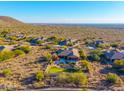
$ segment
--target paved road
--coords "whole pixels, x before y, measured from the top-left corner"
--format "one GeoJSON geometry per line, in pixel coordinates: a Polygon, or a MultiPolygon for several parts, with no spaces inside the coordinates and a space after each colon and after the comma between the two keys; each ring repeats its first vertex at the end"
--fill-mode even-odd
{"type": "Polygon", "coordinates": [[[79,88],[43,88],[45,89],[40,89],[28,90],[31,91],[83,91],[83,89],[79,88]]]}

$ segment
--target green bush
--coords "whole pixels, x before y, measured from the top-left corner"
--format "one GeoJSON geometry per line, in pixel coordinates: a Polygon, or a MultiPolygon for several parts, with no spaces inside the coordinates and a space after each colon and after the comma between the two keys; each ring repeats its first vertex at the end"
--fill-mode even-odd
{"type": "Polygon", "coordinates": [[[37,89],[42,88],[46,87],[45,86],[45,83],[42,81],[38,82],[34,82],[33,84],[33,88],[37,89]]]}
{"type": "Polygon", "coordinates": [[[52,36],[48,38],[47,41],[58,41],[58,37],[56,36],[52,36]]]}
{"type": "Polygon", "coordinates": [[[13,52],[15,56],[17,56],[25,54],[24,51],[20,50],[14,50],[13,52]]]}
{"type": "Polygon", "coordinates": [[[119,68],[124,67],[124,60],[115,60],[113,64],[113,67],[115,67],[119,68]]]}
{"type": "Polygon", "coordinates": [[[44,75],[43,71],[40,71],[36,73],[36,78],[39,82],[40,81],[44,79],[44,75]]]}
{"type": "Polygon", "coordinates": [[[91,40],[85,39],[85,44],[88,45],[92,45],[93,43],[93,41],[91,40]]]}
{"type": "Polygon", "coordinates": [[[104,48],[106,47],[105,44],[100,44],[96,46],[99,48],[105,49],[104,48]]]}
{"type": "Polygon", "coordinates": [[[101,57],[96,54],[93,54],[89,56],[89,59],[93,61],[100,61],[101,58],[99,58],[101,57]]]}
{"type": "Polygon", "coordinates": [[[12,40],[17,40],[19,39],[15,36],[10,36],[9,39],[12,40]]]}
{"type": "Polygon", "coordinates": [[[63,71],[66,72],[73,73],[78,72],[83,72],[81,70],[75,67],[71,68],[68,68],[63,71]]]}
{"type": "Polygon", "coordinates": [[[65,46],[62,46],[63,49],[67,49],[69,47],[65,46]]]}
{"type": "Polygon", "coordinates": [[[46,49],[51,49],[51,46],[50,45],[46,45],[45,48],[46,49]]]}
{"type": "Polygon", "coordinates": [[[58,45],[58,42],[60,41],[57,40],[53,41],[54,46],[55,45],[58,45]]]}
{"type": "Polygon", "coordinates": [[[112,73],[110,73],[108,74],[107,75],[106,79],[109,83],[114,84],[121,84],[122,82],[121,78],[117,75],[112,73]]]}
{"type": "Polygon", "coordinates": [[[9,69],[5,69],[2,71],[2,75],[3,74],[6,76],[8,76],[12,74],[12,71],[9,69]]]}
{"type": "Polygon", "coordinates": [[[59,83],[61,85],[66,85],[79,86],[81,87],[87,85],[88,81],[87,76],[85,74],[81,73],[66,73],[64,72],[60,74],[57,76],[57,83],[59,83]]]}
{"type": "Polygon", "coordinates": [[[19,46],[17,49],[24,51],[26,53],[28,53],[31,49],[31,47],[27,45],[22,45],[24,46],[19,46]]]}
{"type": "Polygon", "coordinates": [[[112,43],[111,46],[116,48],[120,45],[119,44],[115,43],[112,43]]]}
{"type": "Polygon", "coordinates": [[[73,46],[73,44],[74,43],[70,42],[66,45],[69,46],[73,46]]]}
{"type": "Polygon", "coordinates": [[[45,41],[39,40],[35,42],[37,43],[35,44],[41,44],[45,41]]]}
{"type": "Polygon", "coordinates": [[[103,54],[100,49],[95,49],[97,50],[93,50],[92,49],[91,54],[95,54],[99,56],[101,56],[103,54]]]}
{"type": "Polygon", "coordinates": [[[80,58],[84,60],[85,59],[87,58],[86,53],[82,50],[79,51],[80,57],[80,58]]]}
{"type": "Polygon", "coordinates": [[[3,61],[14,57],[14,53],[11,51],[3,51],[1,52],[0,53],[0,61],[3,61]]]}
{"type": "Polygon", "coordinates": [[[46,53],[48,54],[44,55],[44,57],[46,61],[50,61],[52,59],[52,55],[50,53],[46,53]]]}
{"type": "Polygon", "coordinates": [[[88,72],[91,73],[93,72],[93,68],[91,64],[91,63],[86,60],[81,60],[81,62],[79,62],[80,69],[88,72]]]}
{"type": "Polygon", "coordinates": [[[105,49],[103,48],[110,47],[110,44],[100,44],[96,47],[100,48],[105,49]]]}
{"type": "Polygon", "coordinates": [[[8,33],[9,34],[10,33],[10,29],[6,28],[4,29],[3,30],[0,34],[2,34],[0,35],[6,37],[8,33]]]}

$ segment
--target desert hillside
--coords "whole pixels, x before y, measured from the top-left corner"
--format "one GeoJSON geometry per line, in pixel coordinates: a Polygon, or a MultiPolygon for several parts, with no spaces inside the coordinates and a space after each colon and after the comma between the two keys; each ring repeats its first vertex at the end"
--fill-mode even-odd
{"type": "Polygon", "coordinates": [[[0,16],[0,26],[8,26],[6,27],[10,26],[19,25],[25,24],[24,23],[15,19],[11,17],[5,16],[0,16]]]}

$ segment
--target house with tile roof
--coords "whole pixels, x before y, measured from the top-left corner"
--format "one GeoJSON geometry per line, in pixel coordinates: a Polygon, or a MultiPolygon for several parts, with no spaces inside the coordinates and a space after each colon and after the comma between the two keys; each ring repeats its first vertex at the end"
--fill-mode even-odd
{"type": "Polygon", "coordinates": [[[59,60],[56,61],[57,64],[62,63],[66,64],[67,63],[71,62],[72,63],[77,63],[75,62],[79,61],[80,57],[78,49],[73,48],[69,48],[69,49],[61,51],[58,55],[59,59],[59,60]]]}

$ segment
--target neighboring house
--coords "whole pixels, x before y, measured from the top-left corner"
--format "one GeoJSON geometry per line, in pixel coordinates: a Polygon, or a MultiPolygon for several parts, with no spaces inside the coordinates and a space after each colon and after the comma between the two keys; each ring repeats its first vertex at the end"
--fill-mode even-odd
{"type": "Polygon", "coordinates": [[[59,43],[60,46],[64,46],[70,44],[68,43],[72,43],[74,45],[79,43],[79,40],[75,39],[69,39],[61,41],[59,43]]]}
{"type": "Polygon", "coordinates": [[[39,38],[35,38],[30,41],[31,45],[37,45],[37,42],[40,41],[44,41],[46,39],[42,37],[39,38]]]}
{"type": "Polygon", "coordinates": [[[119,52],[124,52],[124,46],[117,48],[121,51],[119,52]]]}
{"type": "Polygon", "coordinates": [[[64,41],[60,41],[59,44],[60,46],[64,46],[68,44],[70,42],[67,40],[62,40],[64,41]]]}
{"type": "Polygon", "coordinates": [[[97,46],[104,43],[105,42],[101,40],[97,40],[93,43],[97,46]]]}
{"type": "Polygon", "coordinates": [[[78,61],[79,61],[80,57],[78,50],[78,49],[73,48],[69,48],[69,49],[62,51],[60,50],[58,54],[59,60],[55,63],[59,64],[60,63],[65,63],[63,64],[70,63],[68,62],[74,63],[78,61]]]}
{"type": "Polygon", "coordinates": [[[17,38],[20,39],[24,39],[25,37],[25,35],[24,34],[21,34],[17,35],[17,38]]]}
{"type": "Polygon", "coordinates": [[[112,61],[117,60],[119,60],[124,59],[124,53],[122,53],[118,52],[114,54],[111,59],[112,61]]]}
{"type": "Polygon", "coordinates": [[[58,55],[63,52],[64,52],[64,49],[58,49],[55,53],[58,55]]]}
{"type": "Polygon", "coordinates": [[[117,52],[114,50],[110,51],[106,51],[105,50],[104,55],[107,60],[111,60],[112,56],[117,52]]]}
{"type": "Polygon", "coordinates": [[[87,48],[91,50],[92,50],[96,49],[99,45],[105,43],[101,40],[97,40],[93,42],[92,42],[89,44],[88,44],[87,48]]]}
{"type": "Polygon", "coordinates": [[[106,59],[112,61],[117,60],[124,59],[124,53],[116,51],[117,50],[114,50],[110,51],[106,51],[104,54],[106,59]]]}

